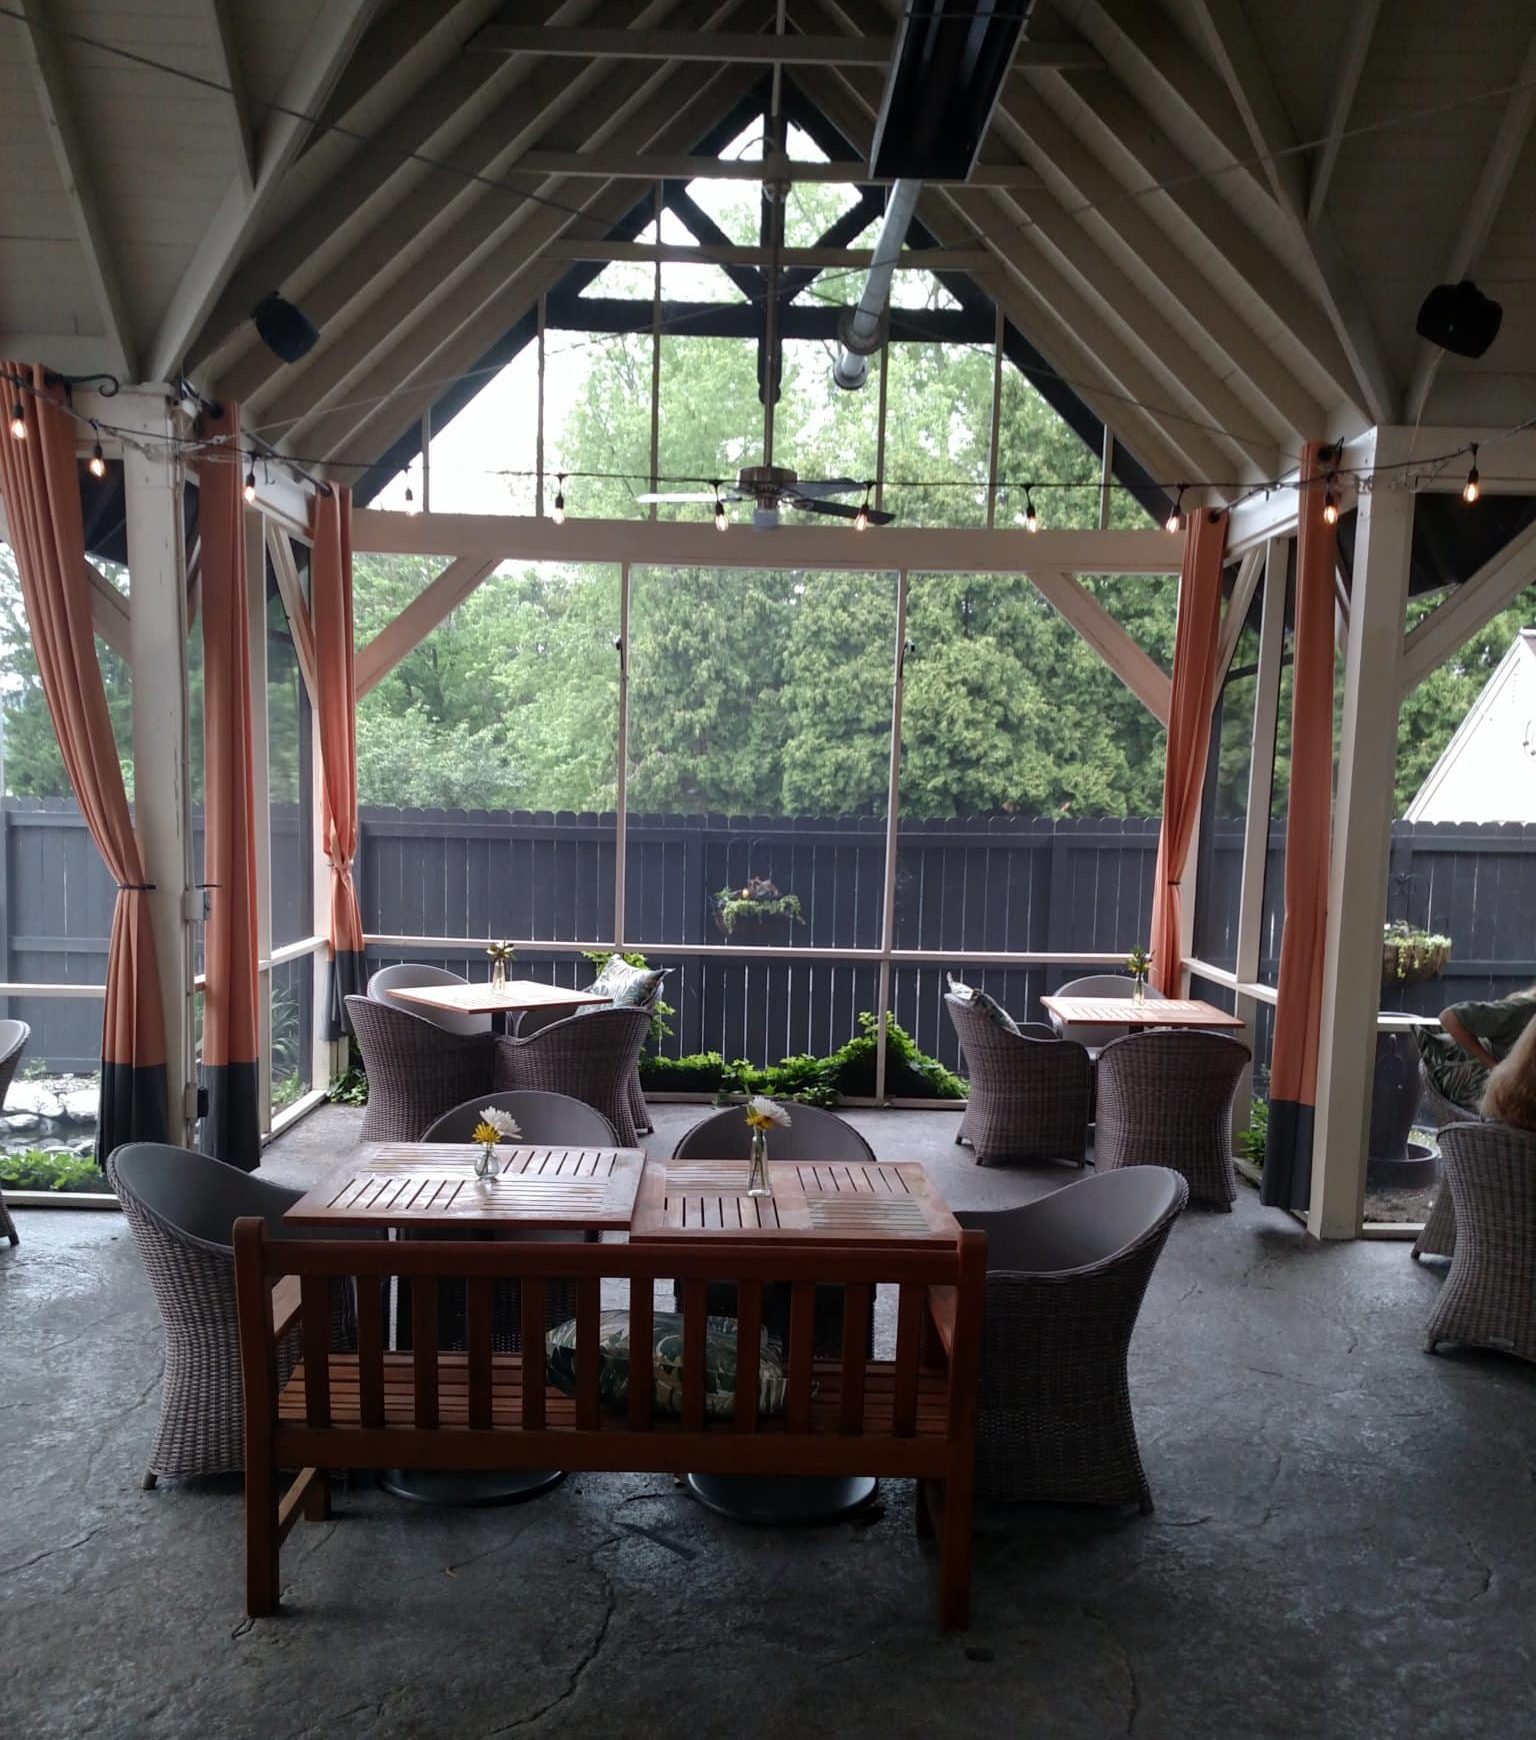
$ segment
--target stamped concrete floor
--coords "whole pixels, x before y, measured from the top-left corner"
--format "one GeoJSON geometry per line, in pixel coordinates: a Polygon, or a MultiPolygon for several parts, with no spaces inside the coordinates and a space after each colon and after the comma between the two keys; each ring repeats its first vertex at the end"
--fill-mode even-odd
{"type": "MultiPolygon", "coordinates": [[[[86,1736],[347,1740],[351,1736],[631,1735],[1050,1736],[1051,1740],[1530,1735],[1536,1728],[1530,1628],[1536,1593],[1536,1371],[1494,1354],[1425,1356],[1420,1333],[1441,1278],[1398,1243],[1319,1248],[1245,1189],[1231,1217],[1192,1209],[1176,1227],[1144,1308],[1131,1363],[1143,1451],[1159,1507],[1149,1520],[1045,1508],[983,1511],[977,1522],[973,1628],[962,1638],[937,1633],[932,1556],[913,1536],[911,1487],[887,1482],[878,1507],[855,1521],[803,1532],[753,1532],[712,1516],[662,1477],[579,1477],[523,1507],[470,1512],[413,1507],[366,1486],[340,1492],[333,1522],[298,1526],[284,1552],[284,1613],[252,1624],[241,1611],[241,1500],[237,1480],[138,1486],[158,1399],[161,1341],[155,1308],[128,1231],[116,1214],[20,1211],[21,1248],[0,1254],[0,1733],[22,1740],[86,1736]]],[[[954,1114],[854,1113],[882,1157],[924,1159],[954,1207],[1018,1202],[1065,1181],[1065,1173],[978,1171],[952,1141],[954,1114]]],[[[266,1172],[297,1183],[338,1157],[354,1137],[356,1114],[324,1111],[269,1151],[266,1172]]],[[[652,1148],[666,1150],[696,1110],[665,1107],[652,1148]]]]}

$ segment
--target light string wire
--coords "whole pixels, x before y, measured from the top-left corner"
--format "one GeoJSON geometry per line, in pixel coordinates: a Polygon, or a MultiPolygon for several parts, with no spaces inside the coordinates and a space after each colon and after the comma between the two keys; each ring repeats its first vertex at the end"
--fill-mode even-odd
{"type": "MultiPolygon", "coordinates": [[[[270,100],[264,110],[298,121],[318,132],[332,133],[459,179],[592,221],[589,211],[480,172],[465,169],[423,152],[407,150],[339,121],[270,100]]],[[[1121,200],[1137,200],[1187,184],[1252,169],[1319,148],[1326,140],[1316,139],[1249,155],[1212,169],[1193,168],[1185,174],[1118,192],[1111,200],[1085,201],[1062,209],[1069,217],[1100,210],[1121,200]]],[[[48,21],[40,21],[11,6],[0,4],[0,14],[30,29],[42,29],[61,40],[68,40],[202,88],[233,96],[230,84],[48,21]]],[[[1344,129],[1341,138],[1364,136],[1501,98],[1536,86],[1536,79],[1516,81],[1378,119],[1356,123],[1344,129]]],[[[1270,436],[1234,432],[1169,408],[1159,407],[1053,371],[1032,369],[1099,397],[1126,404],[1166,420],[1177,421],[1238,441],[1270,441],[1270,436]]],[[[331,457],[302,459],[271,451],[254,455],[279,463],[327,465],[346,470],[367,471],[378,462],[331,457]]],[[[467,371],[438,382],[411,382],[411,392],[457,384],[480,375],[500,373],[499,368],[467,371]]],[[[400,387],[375,399],[321,408],[326,412],[365,408],[371,403],[386,404],[407,388],[400,387]]],[[[864,276],[862,267],[839,273],[818,275],[817,284],[864,276]]],[[[624,336],[609,334],[556,352],[561,355],[624,336]]],[[[252,435],[300,421],[299,417],[285,422],[251,426],[252,435]]],[[[1285,486],[1284,479],[1250,486],[1256,490],[1285,486]]],[[[678,327],[689,319],[705,317],[702,313],[678,317],[678,327]]],[[[515,162],[503,173],[515,177],[518,173],[515,162]]],[[[1233,487],[1192,483],[1187,487],[1233,487]]],[[[774,294],[771,290],[758,300],[766,301],[774,294]]],[[[1446,459],[1459,457],[1464,448],[1446,459]]]]}

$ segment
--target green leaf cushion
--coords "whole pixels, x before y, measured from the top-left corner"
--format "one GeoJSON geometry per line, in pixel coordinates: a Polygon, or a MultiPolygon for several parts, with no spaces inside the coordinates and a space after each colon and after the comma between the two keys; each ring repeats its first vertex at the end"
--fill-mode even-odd
{"type": "Polygon", "coordinates": [[[950,976],[948,980],[949,994],[961,1002],[968,1004],[980,1013],[984,1014],[1006,1032],[1017,1034],[1019,1030],[1017,1024],[1005,1008],[985,991],[970,986],[963,981],[950,976]]]}
{"type": "Polygon", "coordinates": [[[608,997],[612,1006],[648,1007],[654,1000],[668,969],[637,968],[618,955],[612,954],[588,990],[608,997]]]}
{"type": "MultiPolygon", "coordinates": [[[[735,1319],[707,1317],[704,1374],[706,1416],[725,1420],[734,1416],[737,1327],[735,1319]]],[[[680,1313],[655,1312],[652,1329],[655,1409],[664,1414],[682,1415],[683,1320],[680,1313]]],[[[618,1309],[602,1311],[599,1323],[599,1394],[602,1405],[615,1412],[626,1408],[629,1376],[629,1311],[618,1309]]],[[[570,1319],[549,1331],[546,1338],[547,1381],[568,1396],[576,1393],[576,1319],[570,1319]]],[[[759,1353],[758,1405],[761,1415],[783,1412],[787,1383],[781,1346],[764,1332],[759,1353]]]]}

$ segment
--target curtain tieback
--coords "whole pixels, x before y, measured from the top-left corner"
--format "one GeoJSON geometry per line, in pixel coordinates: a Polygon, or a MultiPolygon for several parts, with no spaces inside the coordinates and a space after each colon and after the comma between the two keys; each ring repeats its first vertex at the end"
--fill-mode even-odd
{"type": "Polygon", "coordinates": [[[118,892],[131,892],[154,891],[158,885],[151,883],[117,883],[116,887],[118,892]]]}

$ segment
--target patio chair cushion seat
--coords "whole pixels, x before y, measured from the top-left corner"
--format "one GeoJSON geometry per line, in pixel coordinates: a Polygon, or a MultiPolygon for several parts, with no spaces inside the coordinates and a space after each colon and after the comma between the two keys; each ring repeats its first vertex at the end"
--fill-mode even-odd
{"type": "Polygon", "coordinates": [[[983,1014],[1006,1032],[1017,1034],[1019,1030],[1017,1023],[999,1002],[983,990],[970,986],[963,981],[950,976],[948,980],[949,994],[983,1014]]]}
{"type": "MultiPolygon", "coordinates": [[[[734,1318],[707,1317],[704,1365],[705,1410],[708,1417],[727,1419],[734,1417],[737,1325],[734,1318]]],[[[654,1404],[659,1413],[680,1416],[683,1410],[683,1319],[681,1313],[655,1312],[652,1321],[654,1404]]],[[[599,1335],[599,1395],[604,1408],[623,1412],[628,1400],[630,1329],[628,1310],[616,1309],[601,1312],[599,1335]]],[[[546,1340],[546,1367],[549,1382],[564,1394],[576,1394],[575,1353],[578,1327],[574,1317],[549,1331],[546,1340]]],[[[781,1346],[764,1332],[759,1356],[758,1401],[760,1415],[783,1412],[787,1385],[781,1346]]]]}

